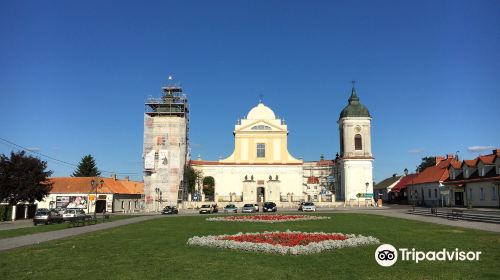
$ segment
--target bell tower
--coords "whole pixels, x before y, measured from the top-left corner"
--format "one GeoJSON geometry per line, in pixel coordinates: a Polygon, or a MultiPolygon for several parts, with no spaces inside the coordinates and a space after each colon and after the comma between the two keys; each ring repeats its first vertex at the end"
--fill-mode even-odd
{"type": "Polygon", "coordinates": [[[371,116],[367,108],[361,104],[353,83],[351,94],[348,100],[348,104],[342,111],[338,120],[340,139],[340,159],[337,164],[341,174],[340,190],[338,189],[337,199],[348,201],[352,199],[357,200],[360,195],[363,197],[367,193],[373,194],[373,157],[371,147],[371,116]]]}

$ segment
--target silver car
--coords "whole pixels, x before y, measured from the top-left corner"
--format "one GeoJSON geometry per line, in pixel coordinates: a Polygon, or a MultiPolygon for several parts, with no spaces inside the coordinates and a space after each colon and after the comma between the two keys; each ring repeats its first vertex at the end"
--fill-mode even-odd
{"type": "Polygon", "coordinates": [[[68,209],[65,210],[63,214],[63,219],[64,221],[68,221],[76,219],[82,219],[86,217],[86,214],[84,210],[75,208],[73,209],[68,208],[68,209]]]}
{"type": "Polygon", "coordinates": [[[254,204],[244,204],[244,205],[242,209],[242,213],[255,213],[256,211],[255,206],[254,208],[254,204]]]}
{"type": "Polygon", "coordinates": [[[309,211],[316,212],[316,205],[315,207],[314,203],[311,202],[307,202],[302,205],[302,211],[307,212],[305,211],[309,211]]]}

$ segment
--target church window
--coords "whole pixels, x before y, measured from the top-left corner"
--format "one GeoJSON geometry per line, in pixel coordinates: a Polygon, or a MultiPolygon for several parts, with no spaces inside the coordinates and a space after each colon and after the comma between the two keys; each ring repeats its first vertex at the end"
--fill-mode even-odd
{"type": "Polygon", "coordinates": [[[362,139],[360,134],[356,134],[355,137],[355,150],[362,150],[362,139]]]}
{"type": "Polygon", "coordinates": [[[265,158],[265,143],[257,143],[257,157],[260,158],[265,158]]]}

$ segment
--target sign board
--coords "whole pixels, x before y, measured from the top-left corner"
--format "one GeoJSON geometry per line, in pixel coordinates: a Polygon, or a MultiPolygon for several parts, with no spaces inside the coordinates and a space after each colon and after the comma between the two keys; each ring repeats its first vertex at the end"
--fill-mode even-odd
{"type": "Polygon", "coordinates": [[[327,177],[327,181],[331,183],[331,182],[335,182],[335,180],[334,176],[331,176],[331,175],[327,177]]]}

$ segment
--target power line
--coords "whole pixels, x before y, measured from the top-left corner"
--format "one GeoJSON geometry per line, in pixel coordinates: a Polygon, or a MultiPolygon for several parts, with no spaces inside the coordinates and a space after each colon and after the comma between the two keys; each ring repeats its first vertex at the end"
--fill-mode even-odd
{"type": "MultiPolygon", "coordinates": [[[[13,146],[21,149],[29,153],[35,154],[52,160],[73,167],[78,167],[78,165],[76,164],[61,160],[55,158],[51,156],[49,156],[25,147],[5,139],[0,137],[0,141],[1,140],[13,146]]],[[[122,175],[139,175],[143,173],[131,172],[116,172],[103,170],[99,170],[100,172],[113,174],[122,175]]]]}

